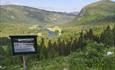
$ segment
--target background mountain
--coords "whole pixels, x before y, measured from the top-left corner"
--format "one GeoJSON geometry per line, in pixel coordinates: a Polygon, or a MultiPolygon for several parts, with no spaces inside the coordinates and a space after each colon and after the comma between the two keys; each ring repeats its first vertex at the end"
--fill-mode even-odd
{"type": "Polygon", "coordinates": [[[88,5],[81,10],[79,14],[74,20],[74,21],[70,23],[74,24],[94,24],[105,23],[109,23],[107,22],[111,23],[115,22],[115,2],[113,2],[110,0],[101,0],[103,1],[99,1],[88,5]]]}
{"type": "Polygon", "coordinates": [[[76,15],[76,16],[80,13],[78,12],[71,12],[70,14],[76,15]]]}
{"type": "Polygon", "coordinates": [[[44,10],[30,7],[25,6],[13,5],[0,5],[0,34],[1,38],[3,36],[8,36],[12,34],[23,34],[38,33],[39,31],[39,29],[43,28],[44,26],[44,28],[50,25],[56,25],[54,24],[58,25],[69,22],[74,19],[76,15],[72,13],[59,12],[49,11],[44,10]]]}
{"type": "Polygon", "coordinates": [[[79,14],[78,12],[66,13],[58,12],[48,11],[40,9],[33,8],[24,6],[10,5],[1,5],[0,8],[0,28],[1,36],[8,36],[10,34],[23,34],[38,33],[39,31],[39,27],[36,28],[38,29],[31,30],[28,28],[36,26],[37,23],[37,26],[42,25],[44,28],[45,26],[43,25],[49,25],[56,24],[69,23],[65,25],[60,25],[58,26],[64,29],[62,30],[66,32],[65,33],[77,32],[78,33],[82,30],[86,30],[90,28],[92,28],[96,30],[98,29],[97,33],[100,32],[103,27],[106,27],[109,23],[109,25],[112,24],[112,27],[115,23],[115,2],[113,2],[109,0],[102,0],[88,5],[83,8],[80,12],[79,14]]]}
{"type": "Polygon", "coordinates": [[[16,23],[23,24],[21,23],[28,24],[35,24],[44,25],[49,23],[52,24],[60,24],[68,22],[72,20],[75,16],[75,15],[70,13],[69,15],[69,13],[59,12],[48,11],[40,9],[29,7],[25,6],[11,5],[0,5],[0,23],[16,23]]]}

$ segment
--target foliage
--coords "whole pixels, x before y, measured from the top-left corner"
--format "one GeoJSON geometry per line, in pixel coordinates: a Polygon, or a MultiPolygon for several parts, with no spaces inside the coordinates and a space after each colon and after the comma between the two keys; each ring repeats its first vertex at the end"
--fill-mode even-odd
{"type": "MultiPolygon", "coordinates": [[[[48,40],[46,44],[46,39],[42,38],[41,37],[41,42],[42,43],[38,44],[38,51],[37,55],[28,56],[28,63],[31,63],[28,65],[30,70],[36,70],[38,68],[42,69],[40,70],[44,70],[48,69],[51,70],[56,69],[58,70],[66,68],[72,70],[90,70],[94,69],[97,70],[106,69],[113,70],[115,66],[113,61],[114,61],[115,56],[112,55],[115,53],[114,51],[115,49],[115,48],[111,46],[114,46],[114,40],[113,42],[114,32],[114,26],[112,29],[108,26],[100,35],[101,36],[96,36],[91,28],[90,30],[85,32],[81,32],[79,38],[73,37],[72,37],[65,41],[64,39],[60,38],[59,37],[57,41],[54,41],[48,40]],[[109,51],[114,52],[114,53],[113,54],[108,56],[108,55],[106,54],[108,50],[109,51]],[[110,37],[108,38],[103,38],[102,40],[102,36],[105,37],[110,37]],[[107,33],[105,32],[109,32],[109,34],[104,34],[102,33],[107,33]],[[32,65],[32,68],[29,67],[32,65]],[[38,62],[40,59],[40,63],[38,62]],[[67,57],[62,57],[65,56],[67,57]],[[107,36],[104,36],[105,35],[107,36]],[[110,38],[111,37],[113,38],[110,38]],[[51,61],[52,60],[54,61],[51,61]],[[39,63],[36,63],[37,62],[39,63]],[[33,65],[34,64],[36,65],[33,65]]],[[[4,59],[4,61],[0,61],[0,65],[5,66],[6,66],[5,70],[6,69],[8,68],[12,70],[15,69],[14,67],[17,66],[16,69],[21,69],[23,67],[18,65],[21,64],[21,57],[19,56],[11,56],[11,51],[12,50],[8,51],[9,47],[4,48],[5,44],[3,43],[9,43],[8,38],[1,38],[0,57],[0,59],[4,59]],[[13,68],[9,68],[9,65],[12,64],[15,66],[10,66],[13,68]],[[15,58],[15,62],[14,60],[15,58]]],[[[11,44],[9,44],[5,46],[9,46],[11,44]]]]}

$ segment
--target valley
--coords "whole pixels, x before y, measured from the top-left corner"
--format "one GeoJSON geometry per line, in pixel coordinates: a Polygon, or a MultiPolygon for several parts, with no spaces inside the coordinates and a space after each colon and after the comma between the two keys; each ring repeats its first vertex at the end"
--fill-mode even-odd
{"type": "Polygon", "coordinates": [[[80,12],[76,12],[68,13],[62,12],[48,11],[40,9],[25,6],[13,5],[0,5],[0,69],[5,70],[23,70],[23,66],[21,64],[21,56],[12,56],[11,43],[9,36],[12,35],[37,35],[37,54],[33,55],[27,55],[26,57],[28,58],[27,61],[28,70],[114,70],[115,68],[115,39],[115,2],[110,0],[102,0],[85,6],[80,12]]]}

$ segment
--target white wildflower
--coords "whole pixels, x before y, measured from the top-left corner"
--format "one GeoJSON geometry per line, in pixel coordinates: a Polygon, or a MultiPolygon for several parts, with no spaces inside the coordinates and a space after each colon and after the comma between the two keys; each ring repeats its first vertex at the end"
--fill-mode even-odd
{"type": "Polygon", "coordinates": [[[0,66],[0,70],[2,67],[3,66],[0,66]]]}
{"type": "Polygon", "coordinates": [[[113,52],[109,52],[111,51],[107,52],[108,57],[109,55],[113,55],[113,52]]]}
{"type": "Polygon", "coordinates": [[[68,68],[64,68],[63,70],[68,70],[68,68]]]}

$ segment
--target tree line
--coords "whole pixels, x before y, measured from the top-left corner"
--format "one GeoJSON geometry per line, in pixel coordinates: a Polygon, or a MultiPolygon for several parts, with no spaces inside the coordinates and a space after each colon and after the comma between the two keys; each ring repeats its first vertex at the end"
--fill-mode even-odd
{"type": "Polygon", "coordinates": [[[41,44],[39,45],[38,52],[39,52],[38,55],[40,59],[47,58],[52,58],[58,56],[66,56],[70,54],[72,52],[76,51],[78,49],[82,49],[86,46],[86,42],[90,40],[92,41],[96,41],[97,43],[101,43],[105,45],[105,47],[111,47],[115,46],[115,25],[112,29],[110,26],[106,26],[108,27],[99,35],[95,35],[93,29],[89,29],[88,31],[83,31],[81,32],[79,37],[70,37],[70,40],[68,41],[63,40],[65,39],[57,38],[59,39],[55,42],[53,44],[51,40],[48,41],[48,46],[46,47],[44,38],[41,39],[41,44]]]}
{"type": "MultiPolygon", "coordinates": [[[[44,38],[41,38],[41,42],[40,43],[37,47],[38,51],[37,49],[38,52],[37,55],[34,56],[38,59],[42,59],[53,58],[57,56],[66,56],[70,54],[72,52],[76,51],[77,49],[81,49],[81,50],[86,46],[87,42],[87,41],[91,40],[92,41],[96,41],[97,43],[101,43],[105,45],[105,47],[112,47],[114,46],[115,48],[115,24],[113,28],[109,27],[111,26],[107,26],[107,28],[99,35],[95,35],[93,29],[89,29],[88,31],[82,31],[80,32],[80,36],[78,37],[75,36],[77,35],[71,36],[70,35],[70,40],[67,40],[69,41],[63,39],[59,37],[57,41],[53,42],[51,41],[53,40],[49,40],[47,46],[45,42],[46,42],[44,38]]],[[[10,40],[9,39],[5,37],[6,38],[0,38],[0,55],[4,55],[6,50],[4,51],[3,47],[1,46],[7,45],[8,51],[7,54],[10,54],[11,51],[8,50],[11,49],[10,47],[9,49],[10,42],[9,44],[10,40]]]]}

